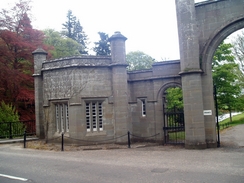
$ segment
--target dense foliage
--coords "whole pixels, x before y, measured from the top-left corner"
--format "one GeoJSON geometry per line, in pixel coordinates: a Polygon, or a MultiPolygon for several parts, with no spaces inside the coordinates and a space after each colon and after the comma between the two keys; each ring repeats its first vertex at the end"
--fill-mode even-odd
{"type": "Polygon", "coordinates": [[[178,87],[171,87],[167,89],[165,93],[166,93],[166,106],[167,112],[172,111],[183,111],[183,96],[182,89],[178,87]]]}
{"type": "Polygon", "coordinates": [[[19,116],[14,106],[13,106],[9,104],[5,104],[5,103],[3,100],[0,104],[0,122],[18,122],[19,120],[19,116]]]}
{"type": "Polygon", "coordinates": [[[100,40],[99,41],[94,43],[95,45],[95,47],[93,49],[96,53],[97,56],[105,56],[110,55],[111,51],[110,47],[109,38],[108,34],[107,34],[103,32],[98,32],[99,36],[100,36],[100,40]]]}
{"type": "Polygon", "coordinates": [[[88,42],[86,41],[88,40],[87,36],[83,30],[83,28],[80,24],[80,22],[81,21],[77,20],[76,15],[75,17],[70,9],[67,14],[67,20],[63,25],[62,23],[63,27],[62,35],[63,35],[74,40],[75,41],[80,44],[80,48],[79,52],[82,54],[88,54],[87,47],[88,42]]]}
{"type": "Polygon", "coordinates": [[[19,116],[14,106],[13,106],[9,104],[5,104],[5,103],[3,100],[0,104],[0,137],[3,138],[9,138],[11,135],[12,137],[14,136],[21,133],[22,134],[24,133],[25,127],[23,123],[19,122],[19,116]]]}
{"type": "MultiPolygon", "coordinates": [[[[213,59],[212,69],[213,75],[213,81],[216,86],[217,90],[218,108],[220,110],[224,112],[224,111],[228,111],[230,113],[230,117],[232,111],[241,111],[244,109],[243,96],[242,98],[243,75],[241,71],[240,70],[239,65],[234,62],[235,58],[231,51],[233,45],[222,42],[216,50],[213,59]]],[[[230,120],[232,120],[231,117],[230,120]]]]}
{"type": "Polygon", "coordinates": [[[34,119],[34,84],[32,75],[33,73],[33,60],[32,53],[37,47],[41,46],[47,50],[47,48],[43,46],[42,42],[44,34],[40,31],[33,29],[28,14],[30,10],[30,7],[27,1],[20,0],[14,7],[8,10],[4,9],[0,11],[0,76],[0,98],[6,102],[4,103],[11,103],[16,109],[19,112],[21,120],[34,119]]]}
{"type": "Polygon", "coordinates": [[[50,52],[52,56],[52,58],[58,58],[65,57],[69,56],[80,55],[80,50],[82,49],[81,45],[72,39],[67,37],[63,37],[60,32],[58,32],[52,29],[48,29],[44,30],[45,37],[44,42],[46,44],[53,48],[53,50],[50,50],[50,52]]]}
{"type": "Polygon", "coordinates": [[[129,66],[128,65],[128,69],[129,71],[138,70],[148,69],[152,68],[152,65],[155,61],[155,59],[154,59],[150,56],[141,51],[135,51],[133,52],[129,52],[126,56],[126,60],[129,66]]]}

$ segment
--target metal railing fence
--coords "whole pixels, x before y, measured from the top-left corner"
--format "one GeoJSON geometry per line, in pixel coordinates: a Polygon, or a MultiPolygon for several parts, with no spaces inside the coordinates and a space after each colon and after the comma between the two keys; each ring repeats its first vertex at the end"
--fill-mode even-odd
{"type": "Polygon", "coordinates": [[[7,122],[0,122],[0,138],[7,138],[11,139],[17,137],[21,137],[26,131],[26,133],[28,136],[37,134],[36,133],[35,122],[35,120],[30,120],[28,121],[7,122]]]}
{"type": "MultiPolygon", "coordinates": [[[[61,134],[61,136],[50,139],[49,140],[49,141],[56,140],[60,140],[61,144],[61,151],[65,151],[64,150],[65,139],[69,139],[74,141],[86,143],[86,145],[96,145],[108,143],[113,143],[118,139],[122,138],[127,137],[127,142],[128,148],[131,148],[131,144],[132,142],[131,137],[136,137],[138,139],[142,139],[144,142],[147,139],[151,139],[156,137],[157,136],[161,134],[159,133],[151,136],[143,137],[132,134],[128,131],[127,134],[122,135],[118,137],[110,138],[112,139],[101,140],[97,140],[95,141],[91,140],[87,140],[77,139],[69,137],[64,136],[64,133],[61,134]]],[[[23,133],[22,136],[24,135],[24,148],[26,148],[26,133],[23,133]]]]}

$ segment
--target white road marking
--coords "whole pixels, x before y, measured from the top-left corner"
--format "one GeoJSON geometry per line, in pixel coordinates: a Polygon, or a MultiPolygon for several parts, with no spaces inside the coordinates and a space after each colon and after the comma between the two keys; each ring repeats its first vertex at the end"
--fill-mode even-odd
{"type": "Polygon", "coordinates": [[[0,174],[1,177],[5,177],[6,178],[18,180],[23,181],[27,181],[29,180],[24,178],[12,176],[3,174],[0,174]]]}

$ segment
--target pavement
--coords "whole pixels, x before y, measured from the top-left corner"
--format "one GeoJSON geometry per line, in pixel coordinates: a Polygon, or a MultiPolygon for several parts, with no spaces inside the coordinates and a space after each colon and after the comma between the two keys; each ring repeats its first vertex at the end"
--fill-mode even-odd
{"type": "MultiPolygon", "coordinates": [[[[13,139],[0,139],[0,144],[7,144],[16,143],[20,143],[24,142],[24,139],[22,138],[15,138],[13,139]]],[[[25,139],[27,140],[25,141],[31,141],[40,140],[36,137],[29,137],[25,139]]]]}
{"type": "Polygon", "coordinates": [[[220,146],[229,147],[240,147],[238,148],[244,147],[244,124],[240,125],[239,125],[232,127],[230,127],[224,130],[220,133],[220,146]]]}
{"type": "MultiPolygon", "coordinates": [[[[101,148],[81,150],[67,149],[71,147],[65,146],[65,150],[61,152],[59,143],[57,150],[51,149],[45,149],[39,150],[31,148],[23,148],[22,143],[23,139],[17,139],[7,140],[10,144],[0,144],[0,181],[6,183],[6,178],[1,177],[1,173],[13,176],[17,176],[28,179],[28,182],[41,182],[50,183],[57,182],[61,183],[74,182],[83,182],[87,183],[98,182],[102,183],[115,182],[130,182],[149,183],[153,182],[168,183],[211,183],[215,182],[228,183],[232,182],[239,183],[243,183],[244,177],[244,148],[243,144],[244,140],[244,125],[239,125],[221,131],[220,136],[221,143],[219,148],[212,148],[201,150],[191,150],[185,149],[181,146],[135,146],[133,143],[130,149],[126,147],[117,149],[101,149],[101,148]],[[19,140],[21,143],[10,143],[19,140]]],[[[33,144],[39,144],[36,142],[29,142],[33,144]]],[[[10,179],[9,183],[14,181],[10,179]]],[[[4,141],[0,140],[0,143],[4,141]]]]}
{"type": "MultiPolygon", "coordinates": [[[[222,131],[221,130],[220,137],[220,147],[228,147],[243,148],[244,146],[244,124],[240,125],[239,125],[232,127],[230,127],[222,131]]],[[[21,143],[25,140],[22,138],[18,138],[14,139],[0,139],[0,144],[6,144],[17,143],[21,143]]],[[[26,141],[35,141],[39,139],[36,137],[27,137],[26,141]]]]}

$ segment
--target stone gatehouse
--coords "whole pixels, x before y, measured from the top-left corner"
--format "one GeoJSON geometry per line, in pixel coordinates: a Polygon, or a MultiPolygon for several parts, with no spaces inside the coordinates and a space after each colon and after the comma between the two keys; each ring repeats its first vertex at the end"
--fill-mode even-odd
{"type": "Polygon", "coordinates": [[[114,138],[116,142],[125,142],[128,137],[116,138],[125,135],[128,131],[140,137],[145,137],[160,134],[155,136],[155,140],[162,141],[164,136],[163,131],[163,93],[168,87],[175,86],[181,86],[180,65],[180,61],[172,61],[156,62],[151,69],[138,71],[127,72],[126,68],[127,66],[126,60],[125,45],[126,38],[120,32],[116,32],[110,39],[111,47],[111,56],[80,56],[70,57],[52,60],[46,60],[47,53],[43,50],[39,48],[33,52],[34,58],[35,99],[36,121],[36,125],[37,135],[41,138],[47,138],[51,139],[58,136],[63,132],[65,136],[76,139],[87,140],[104,140],[114,138]]]}

